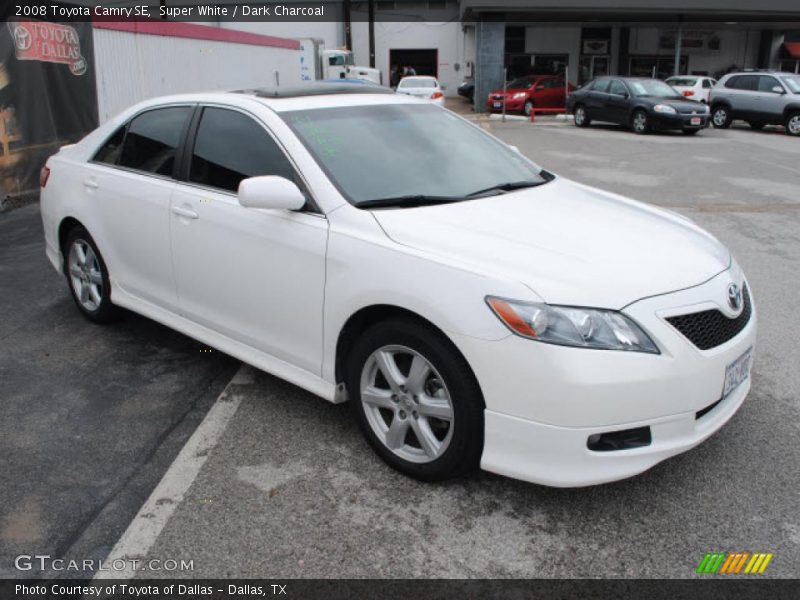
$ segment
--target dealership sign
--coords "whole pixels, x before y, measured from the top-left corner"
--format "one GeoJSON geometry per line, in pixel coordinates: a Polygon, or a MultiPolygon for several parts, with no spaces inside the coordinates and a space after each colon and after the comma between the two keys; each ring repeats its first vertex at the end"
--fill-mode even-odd
{"type": "Polygon", "coordinates": [[[16,59],[21,60],[30,60],[68,65],[71,73],[77,76],[83,75],[87,69],[87,62],[81,54],[79,35],[72,26],[58,23],[31,21],[8,22],[14,44],[16,59]]]}

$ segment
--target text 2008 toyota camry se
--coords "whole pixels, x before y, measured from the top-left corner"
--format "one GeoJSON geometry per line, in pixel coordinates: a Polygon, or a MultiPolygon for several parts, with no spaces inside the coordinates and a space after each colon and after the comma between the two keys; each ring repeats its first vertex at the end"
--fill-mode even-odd
{"type": "Polygon", "coordinates": [[[222,93],[166,97],[139,104],[50,158],[42,173],[41,200],[48,258],[64,274],[79,311],[95,322],[110,322],[124,306],[334,402],[349,400],[358,423],[376,452],[391,466],[421,480],[441,480],[475,467],[529,481],[555,486],[584,486],[632,476],[707,439],[737,411],[748,392],[756,332],[755,310],[744,274],[725,246],[686,218],[550,174],[484,131],[444,109],[373,87],[321,84],[294,91],[222,93]]]}

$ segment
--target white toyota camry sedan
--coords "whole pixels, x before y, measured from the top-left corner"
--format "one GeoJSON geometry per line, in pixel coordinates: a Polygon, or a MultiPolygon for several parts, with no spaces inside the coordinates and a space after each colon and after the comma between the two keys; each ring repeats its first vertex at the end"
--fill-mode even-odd
{"type": "Polygon", "coordinates": [[[105,324],[118,316],[120,307],[135,311],[334,402],[349,401],[361,429],[377,453],[394,468],[419,479],[440,480],[477,468],[551,486],[584,486],[628,477],[701,443],[730,419],[748,395],[756,332],[755,310],[744,274],[726,247],[685,217],[552,175],[480,128],[428,102],[365,86],[310,86],[298,90],[229,92],[165,97],[138,104],[49,159],[41,175],[41,204],[48,259],[64,276],[78,308],[89,320],[105,324]]]}

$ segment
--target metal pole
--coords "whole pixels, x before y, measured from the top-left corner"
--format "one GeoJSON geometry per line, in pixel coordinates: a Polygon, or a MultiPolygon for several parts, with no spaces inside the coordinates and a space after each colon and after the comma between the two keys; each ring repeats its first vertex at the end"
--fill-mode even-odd
{"type": "Polygon", "coordinates": [[[507,68],[504,68],[503,73],[504,73],[503,94],[502,122],[505,122],[506,118],[506,110],[507,88],[507,68]]]}
{"type": "Polygon", "coordinates": [[[371,68],[375,68],[375,0],[368,0],[368,10],[369,32],[369,65],[371,68]]]}
{"type": "Polygon", "coordinates": [[[565,78],[565,97],[564,101],[565,103],[564,107],[565,111],[565,116],[567,112],[566,105],[567,107],[567,98],[569,94],[569,76],[568,65],[565,65],[565,72],[564,70],[565,78]]]}
{"type": "Polygon", "coordinates": [[[680,75],[680,59],[682,47],[682,22],[679,21],[678,26],[675,43],[675,47],[674,70],[673,75],[680,75]]]}

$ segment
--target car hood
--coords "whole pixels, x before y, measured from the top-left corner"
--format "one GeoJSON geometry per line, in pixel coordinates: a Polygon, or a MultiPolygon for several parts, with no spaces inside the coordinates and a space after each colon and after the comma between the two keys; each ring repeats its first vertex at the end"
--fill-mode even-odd
{"type": "Polygon", "coordinates": [[[437,206],[373,211],[374,217],[392,240],[486,274],[514,279],[528,286],[546,302],[620,309],[636,300],[698,285],[728,268],[730,261],[729,251],[709,234],[679,215],[557,177],[550,183],[497,196],[437,206]]]}
{"type": "Polygon", "coordinates": [[[705,111],[705,105],[697,101],[685,99],[671,98],[645,97],[652,105],[661,104],[665,104],[673,107],[680,112],[695,111],[705,111]]]}
{"type": "MultiPolygon", "coordinates": [[[[530,88],[507,88],[505,92],[509,95],[522,92],[528,92],[530,88]]],[[[502,96],[504,92],[503,89],[498,89],[491,92],[490,91],[490,95],[498,95],[502,96]]]]}

